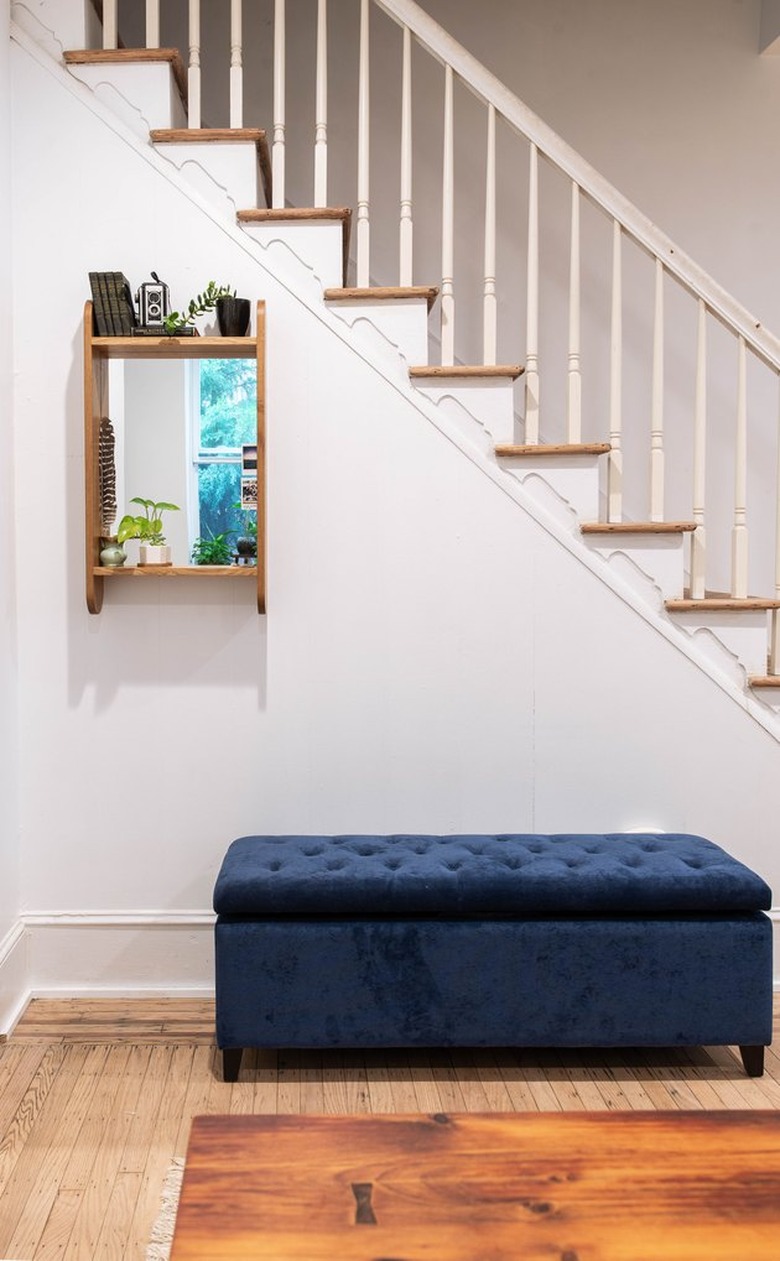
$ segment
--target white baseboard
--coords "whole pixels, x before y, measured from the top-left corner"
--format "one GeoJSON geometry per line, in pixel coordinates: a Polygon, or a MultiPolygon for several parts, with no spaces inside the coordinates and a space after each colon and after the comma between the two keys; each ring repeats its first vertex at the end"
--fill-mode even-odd
{"type": "Polygon", "coordinates": [[[182,997],[211,997],[214,986],[213,939],[214,916],[212,912],[143,910],[126,912],[54,913],[29,913],[22,915],[0,946],[0,1034],[9,1032],[31,997],[182,997]]]}
{"type": "Polygon", "coordinates": [[[26,927],[21,920],[17,920],[0,944],[0,1035],[5,1034],[13,1027],[24,1009],[29,998],[29,938],[26,927]]]}

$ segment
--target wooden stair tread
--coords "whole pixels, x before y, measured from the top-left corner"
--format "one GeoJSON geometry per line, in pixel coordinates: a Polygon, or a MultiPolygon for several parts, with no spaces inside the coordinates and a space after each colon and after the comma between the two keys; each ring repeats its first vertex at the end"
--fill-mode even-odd
{"type": "Polygon", "coordinates": [[[749,686],[756,688],[766,687],[767,688],[780,688],[780,675],[769,675],[767,676],[749,676],[748,681],[749,686]]]}
{"type": "Polygon", "coordinates": [[[426,299],[428,311],[430,311],[439,293],[439,288],[435,286],[378,286],[374,287],[329,288],[324,291],[325,301],[365,300],[422,299],[426,299]]]}
{"type": "Polygon", "coordinates": [[[174,48],[123,48],[119,49],[66,50],[62,55],[66,64],[100,64],[169,63],[183,104],[187,109],[187,74],[178,49],[174,48]]]}
{"type": "Polygon", "coordinates": [[[682,598],[665,601],[665,608],[671,612],[706,612],[710,611],[723,612],[756,611],[771,610],[780,608],[780,599],[757,597],[736,598],[732,597],[706,597],[701,599],[682,598]]]}
{"type": "Polygon", "coordinates": [[[494,449],[497,456],[561,457],[587,455],[596,455],[607,454],[611,449],[611,443],[581,443],[577,444],[532,444],[528,445],[506,444],[498,444],[494,449]]]}
{"type": "Polygon", "coordinates": [[[240,223],[257,224],[276,222],[294,222],[332,220],[341,220],[343,234],[342,247],[342,272],[344,281],[347,274],[352,211],[349,207],[317,207],[313,208],[283,207],[285,208],[246,209],[237,211],[237,218],[240,223]]]}
{"type": "Polygon", "coordinates": [[[175,129],[151,129],[150,138],[154,144],[181,143],[252,143],[256,147],[266,201],[266,205],[270,207],[272,200],[272,168],[266,130],[257,128],[179,128],[175,129]]]}
{"type": "Polygon", "coordinates": [[[693,531],[697,528],[695,522],[685,521],[675,522],[642,522],[585,523],[580,526],[582,534],[680,534],[693,531]]]}
{"type": "Polygon", "coordinates": [[[424,379],[459,378],[508,378],[515,379],[521,375],[524,370],[523,366],[516,364],[508,365],[449,365],[415,366],[409,369],[410,377],[424,379]]]}
{"type": "Polygon", "coordinates": [[[286,207],[278,208],[245,209],[237,211],[237,217],[240,222],[261,222],[311,220],[341,220],[347,222],[351,221],[352,212],[351,208],[337,208],[331,207],[309,208],[286,207]]]}

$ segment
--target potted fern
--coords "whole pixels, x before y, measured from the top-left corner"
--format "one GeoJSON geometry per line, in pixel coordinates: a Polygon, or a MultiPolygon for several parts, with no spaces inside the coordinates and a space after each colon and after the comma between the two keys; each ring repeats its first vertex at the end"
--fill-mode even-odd
{"type": "Polygon", "coordinates": [[[179,511],[178,506],[166,501],[156,501],[135,496],[130,502],[141,506],[145,511],[137,516],[125,515],[120,521],[117,532],[117,539],[120,545],[129,539],[140,539],[139,565],[171,565],[171,550],[162,531],[162,512],[167,511],[179,511]]]}

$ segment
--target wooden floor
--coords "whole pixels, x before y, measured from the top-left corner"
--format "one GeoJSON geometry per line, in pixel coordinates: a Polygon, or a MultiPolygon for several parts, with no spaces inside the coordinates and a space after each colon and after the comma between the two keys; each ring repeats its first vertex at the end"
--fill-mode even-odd
{"type": "MultiPolygon", "coordinates": [[[[746,1079],[735,1052],[725,1047],[682,1051],[570,1051],[245,1052],[239,1082],[223,1084],[213,1040],[213,1005],[189,1000],[83,1001],[35,1000],[0,1051],[0,1257],[31,1261],[77,1258],[81,1261],[143,1260],[171,1159],[185,1153],[191,1118],[202,1113],[506,1112],[516,1110],[672,1110],[780,1108],[780,1052],[767,1052],[767,1073],[761,1079],[746,1079]]],[[[780,1047],[780,1001],[775,1007],[775,1040],[780,1047]]]]}

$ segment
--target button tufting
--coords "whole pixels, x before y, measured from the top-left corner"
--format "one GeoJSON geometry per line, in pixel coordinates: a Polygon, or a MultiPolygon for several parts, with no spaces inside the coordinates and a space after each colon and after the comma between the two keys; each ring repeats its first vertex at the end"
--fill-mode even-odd
{"type": "Polygon", "coordinates": [[[420,835],[270,836],[242,837],[230,846],[215,888],[214,904],[218,914],[309,913],[339,914],[386,913],[438,914],[453,909],[453,890],[457,888],[457,913],[559,915],[671,913],[675,911],[758,911],[771,905],[771,893],[763,881],[713,843],[684,833],[653,836],[614,833],[601,835],[420,835]]]}

